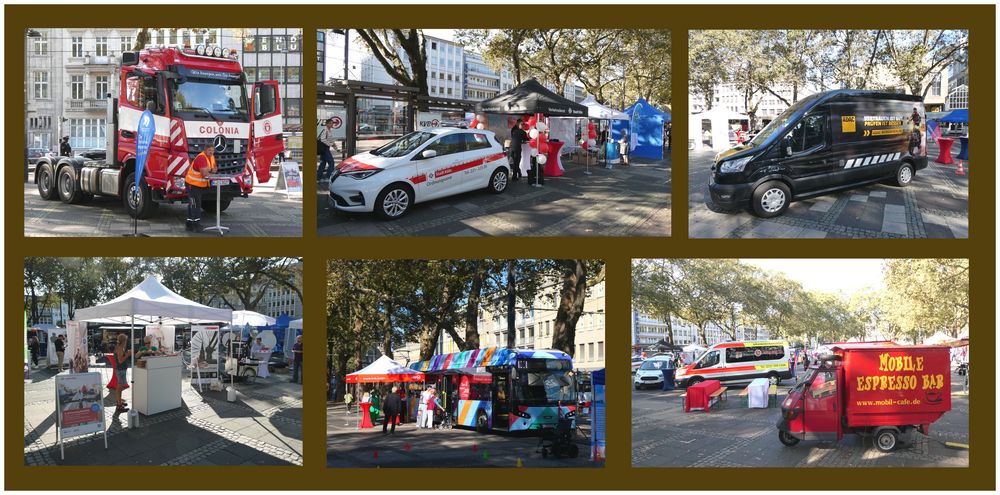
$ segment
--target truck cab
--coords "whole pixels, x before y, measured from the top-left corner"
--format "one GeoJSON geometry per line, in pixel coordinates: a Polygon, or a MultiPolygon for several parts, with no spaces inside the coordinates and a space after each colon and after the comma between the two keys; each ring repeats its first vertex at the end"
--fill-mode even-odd
{"type": "Polygon", "coordinates": [[[234,51],[216,46],[200,45],[196,47],[148,47],[138,52],[124,52],[115,87],[108,100],[107,145],[104,160],[90,160],[80,157],[62,157],[40,161],[36,176],[40,196],[46,199],[58,198],[67,203],[77,203],[93,195],[121,197],[126,208],[133,217],[148,218],[158,204],[186,200],[188,188],[183,179],[195,157],[208,145],[214,148],[218,175],[225,176],[220,206],[224,210],[235,196],[245,197],[252,192],[254,181],[263,182],[270,180],[270,164],[284,148],[278,81],[255,82],[248,95],[247,82],[234,51]],[[153,114],[154,134],[137,188],[135,178],[139,119],[146,109],[153,114]]]}

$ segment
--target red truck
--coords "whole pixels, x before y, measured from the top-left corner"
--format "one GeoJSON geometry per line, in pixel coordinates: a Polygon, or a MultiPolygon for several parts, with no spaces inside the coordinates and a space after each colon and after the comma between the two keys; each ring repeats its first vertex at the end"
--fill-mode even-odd
{"type": "Polygon", "coordinates": [[[793,446],[802,440],[840,440],[845,432],[873,436],[877,450],[888,452],[895,448],[901,436],[912,435],[915,430],[928,435],[930,425],[951,409],[951,390],[949,348],[941,346],[907,346],[887,342],[829,344],[830,353],[822,356],[809,367],[804,377],[788,394],[782,404],[781,418],[778,424],[779,439],[785,446],[793,446]]]}
{"type": "MultiPolygon", "coordinates": [[[[147,47],[139,52],[123,52],[119,72],[108,100],[105,150],[72,157],[42,157],[37,162],[35,180],[40,196],[46,200],[59,199],[68,204],[81,202],[95,195],[120,197],[130,216],[147,219],[159,204],[186,200],[187,188],[184,179],[190,164],[207,143],[214,147],[218,174],[232,176],[222,190],[220,209],[225,210],[235,196],[246,197],[253,189],[254,177],[259,183],[270,180],[270,164],[284,148],[278,81],[261,81],[253,84],[251,94],[247,95],[247,81],[234,51],[216,46],[200,45],[196,47],[147,47]],[[154,114],[155,133],[139,186],[135,186],[136,135],[140,115],[147,108],[154,114]]],[[[215,210],[215,193],[205,198],[205,210],[215,210]]]]}

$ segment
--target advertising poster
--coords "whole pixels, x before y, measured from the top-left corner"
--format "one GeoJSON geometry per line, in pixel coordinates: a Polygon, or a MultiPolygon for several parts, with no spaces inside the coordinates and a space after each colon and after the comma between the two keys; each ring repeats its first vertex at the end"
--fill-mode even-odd
{"type": "Polygon", "coordinates": [[[193,325],[192,329],[191,348],[191,385],[207,384],[219,379],[220,369],[219,351],[220,347],[220,338],[219,325],[193,325]]]}
{"type": "Polygon", "coordinates": [[[286,193],[302,193],[302,181],[298,163],[290,161],[283,161],[280,165],[279,175],[275,190],[286,190],[286,193]]]}
{"type": "Polygon", "coordinates": [[[443,114],[440,112],[417,112],[417,129],[428,128],[436,128],[440,127],[443,121],[443,114]]]}
{"type": "Polygon", "coordinates": [[[346,139],[346,119],[347,113],[345,109],[327,108],[320,107],[318,114],[320,124],[322,125],[327,119],[333,118],[333,127],[332,129],[334,138],[340,140],[346,139]]]}
{"type": "Polygon", "coordinates": [[[605,370],[600,370],[592,374],[593,395],[591,417],[592,424],[591,449],[591,459],[596,460],[605,459],[606,434],[605,421],[605,370]]]}
{"type": "Polygon", "coordinates": [[[145,327],[145,335],[152,337],[151,345],[159,350],[169,354],[174,352],[175,344],[175,327],[172,325],[149,325],[145,327]]]}
{"type": "Polygon", "coordinates": [[[55,377],[56,403],[60,438],[63,438],[104,431],[104,418],[102,400],[101,373],[88,373],[59,374],[55,377]]]}
{"type": "Polygon", "coordinates": [[[65,351],[65,357],[68,362],[70,373],[85,373],[89,371],[89,360],[87,330],[86,323],[74,321],[68,321],[66,330],[67,334],[67,339],[65,351]]]}

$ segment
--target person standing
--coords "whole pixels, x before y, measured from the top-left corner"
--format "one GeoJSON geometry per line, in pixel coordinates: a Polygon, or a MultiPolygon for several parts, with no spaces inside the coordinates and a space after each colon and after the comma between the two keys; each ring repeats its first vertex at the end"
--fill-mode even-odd
{"type": "Polygon", "coordinates": [[[324,123],[317,131],[317,152],[319,156],[319,164],[317,172],[317,178],[319,182],[328,181],[335,169],[335,161],[332,151],[341,152],[336,143],[333,131],[334,119],[328,118],[324,123]]]}
{"type": "Polygon", "coordinates": [[[629,159],[630,138],[629,137],[628,131],[623,129],[622,132],[622,136],[619,140],[619,151],[621,155],[622,159],[622,165],[626,167],[630,166],[629,159]]]}
{"type": "Polygon", "coordinates": [[[126,403],[122,400],[122,392],[127,383],[127,379],[128,359],[131,355],[133,351],[127,350],[128,337],[124,334],[119,334],[117,338],[117,344],[114,351],[115,363],[115,372],[117,381],[116,394],[116,406],[115,415],[129,410],[126,403]]]}
{"type": "Polygon", "coordinates": [[[60,156],[72,157],[72,148],[69,142],[69,136],[65,136],[61,139],[59,150],[60,156]]]}
{"type": "Polygon", "coordinates": [[[302,352],[303,348],[302,343],[302,335],[297,335],[292,349],[293,355],[293,368],[291,381],[294,383],[301,383],[300,375],[302,364],[302,352]]]}
{"type": "Polygon", "coordinates": [[[433,420],[435,408],[436,392],[434,385],[430,385],[427,390],[426,401],[424,405],[424,414],[422,427],[432,429],[433,427],[433,420]]]}
{"type": "Polygon", "coordinates": [[[666,131],[667,145],[667,150],[670,151],[672,147],[672,122],[668,122],[666,131]]]}
{"type": "Polygon", "coordinates": [[[65,352],[65,343],[63,335],[58,335],[54,341],[54,345],[58,362],[57,367],[57,372],[61,372],[63,364],[65,352]]]}
{"type": "Polygon", "coordinates": [[[523,127],[523,118],[518,118],[515,125],[511,129],[511,138],[509,150],[509,158],[511,165],[511,179],[517,181],[522,175],[521,169],[522,151],[522,144],[528,141],[528,136],[523,127]]]}
{"type": "Polygon", "coordinates": [[[430,386],[428,386],[420,393],[418,405],[417,420],[417,428],[423,428],[425,420],[425,416],[427,411],[427,407],[430,395],[430,386]]]}
{"type": "Polygon", "coordinates": [[[387,425],[392,424],[389,433],[394,434],[395,427],[401,408],[401,402],[398,393],[399,389],[397,386],[393,386],[390,393],[386,397],[383,403],[384,420],[383,423],[383,435],[387,434],[387,425]]]}
{"type": "Polygon", "coordinates": [[[186,231],[192,231],[201,230],[202,201],[204,196],[209,190],[210,184],[206,176],[218,170],[214,156],[215,150],[213,143],[209,142],[204,145],[201,152],[196,157],[189,168],[184,181],[188,184],[188,216],[186,224],[186,231]]]}
{"type": "Polygon", "coordinates": [[[39,352],[40,346],[38,338],[36,336],[32,336],[29,340],[28,346],[33,369],[38,366],[39,358],[39,352]]]}

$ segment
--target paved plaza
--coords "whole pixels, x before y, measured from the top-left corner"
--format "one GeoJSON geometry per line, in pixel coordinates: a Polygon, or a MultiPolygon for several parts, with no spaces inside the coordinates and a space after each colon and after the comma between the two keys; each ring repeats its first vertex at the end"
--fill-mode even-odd
{"type": "MultiPolygon", "coordinates": [[[[758,218],[745,210],[732,211],[723,209],[711,201],[708,187],[714,151],[690,152],[689,167],[689,237],[696,238],[968,238],[968,193],[969,179],[968,162],[965,163],[966,175],[955,174],[957,165],[943,165],[932,161],[940,152],[934,143],[928,146],[929,165],[917,172],[911,185],[905,188],[879,183],[829,194],[791,203],[785,214],[771,219],[758,218]]],[[[959,150],[953,148],[953,155],[957,156],[959,150]]]]}
{"type": "MultiPolygon", "coordinates": [[[[115,415],[114,391],[105,389],[104,412],[107,419],[108,449],[104,448],[103,438],[97,434],[68,438],[65,443],[65,460],[61,460],[59,445],[56,440],[55,368],[34,370],[24,386],[24,465],[98,465],[102,466],[137,465],[145,466],[200,465],[302,465],[302,386],[289,382],[289,373],[280,370],[267,378],[260,378],[253,384],[237,384],[237,401],[227,403],[225,391],[213,392],[206,385],[203,392],[191,386],[188,378],[182,379],[182,408],[149,416],[139,415],[139,428],[127,429],[127,414],[115,415]]],[[[111,379],[111,369],[98,366],[90,370],[102,372],[104,385],[111,379]]],[[[127,390],[123,397],[132,405],[131,394],[127,390]]]]}
{"type": "Polygon", "coordinates": [[[348,414],[344,403],[327,403],[327,463],[329,467],[350,468],[398,467],[417,468],[457,467],[468,468],[517,468],[519,458],[522,467],[603,467],[603,463],[589,460],[589,418],[584,416],[574,438],[580,450],[579,458],[543,458],[537,451],[538,437],[534,432],[522,434],[489,433],[481,434],[471,429],[457,428],[449,430],[416,428],[415,423],[405,423],[396,427],[395,435],[383,435],[380,422],[370,429],[358,429],[356,409],[354,414],[348,414]]]}
{"type": "MultiPolygon", "coordinates": [[[[963,392],[964,377],[952,374],[952,410],[931,426],[929,437],[916,433],[912,444],[901,443],[894,452],[883,453],[876,450],[871,439],[853,433],[845,434],[841,441],[834,443],[803,441],[793,447],[786,447],[778,441],[777,424],[780,414],[780,403],[768,409],[748,409],[737,395],[747,384],[738,382],[729,383],[728,399],[720,402],[709,412],[695,411],[685,414],[681,389],[673,391],[632,391],[632,467],[968,467],[970,450],[946,446],[945,442],[969,443],[969,396],[963,392]]],[[[777,399],[783,400],[792,383],[782,382],[777,399]]]]}
{"type": "MultiPolygon", "coordinates": [[[[55,237],[72,236],[95,237],[116,237],[133,231],[132,219],[126,211],[120,198],[98,197],[73,205],[65,204],[58,200],[46,201],[40,197],[32,174],[28,183],[24,183],[24,236],[29,237],[55,237]]],[[[244,237],[300,237],[302,233],[302,194],[287,195],[284,190],[276,191],[277,173],[273,172],[269,183],[255,185],[253,193],[246,198],[236,197],[221,215],[221,225],[230,229],[225,236],[244,237]]],[[[171,204],[160,204],[150,219],[138,220],[138,232],[155,237],[219,237],[216,232],[189,232],[184,229],[187,216],[187,204],[179,202],[171,204]]],[[[216,216],[214,207],[204,212],[202,223],[205,228],[216,224],[216,216]]]]}
{"type": "Polygon", "coordinates": [[[661,161],[635,159],[629,168],[617,166],[610,170],[594,164],[589,167],[574,162],[564,161],[565,173],[562,177],[547,177],[542,188],[531,187],[524,178],[511,184],[503,194],[496,195],[483,191],[475,191],[415,205],[403,218],[393,221],[385,221],[371,214],[346,213],[330,208],[325,182],[318,190],[318,234],[325,236],[670,236],[671,188],[670,182],[671,164],[669,156],[661,161]]]}

